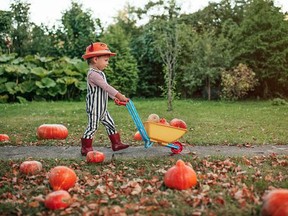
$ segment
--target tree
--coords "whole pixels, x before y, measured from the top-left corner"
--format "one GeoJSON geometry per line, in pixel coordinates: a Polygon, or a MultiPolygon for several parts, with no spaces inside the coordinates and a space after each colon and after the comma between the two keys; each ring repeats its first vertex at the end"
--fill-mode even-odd
{"type": "Polygon", "coordinates": [[[211,92],[212,86],[216,87],[215,84],[219,83],[220,79],[221,70],[230,66],[231,62],[230,48],[229,50],[230,43],[221,35],[217,37],[215,36],[214,32],[205,32],[202,34],[198,34],[193,31],[187,34],[188,28],[186,28],[186,31],[182,32],[181,37],[182,47],[186,46],[186,50],[182,49],[180,54],[182,59],[179,68],[182,75],[180,80],[181,84],[185,87],[188,92],[190,92],[190,96],[200,87],[205,86],[205,91],[207,94],[208,101],[211,99],[211,92]]]}
{"type": "Polygon", "coordinates": [[[99,19],[98,21],[92,20],[92,16],[90,11],[84,12],[81,5],[73,1],[70,9],[64,12],[61,20],[63,26],[63,30],[61,31],[62,35],[57,35],[62,39],[64,43],[63,45],[62,54],[66,55],[70,57],[78,57],[78,58],[82,56],[84,52],[86,47],[92,42],[99,40],[96,34],[96,24],[100,24],[99,19]]]}
{"type": "Polygon", "coordinates": [[[158,10],[158,12],[161,11],[160,14],[151,15],[151,20],[149,24],[148,23],[148,28],[154,29],[153,30],[155,41],[154,39],[153,44],[157,49],[164,66],[164,76],[166,87],[165,85],[164,91],[167,95],[168,103],[168,111],[172,111],[173,109],[172,103],[174,95],[173,90],[175,86],[176,65],[179,51],[177,18],[178,20],[180,8],[177,5],[175,0],[169,0],[166,5],[163,1],[153,2],[155,3],[149,2],[146,6],[147,10],[152,8],[155,9],[155,6],[161,6],[165,11],[158,10]]]}
{"type": "Polygon", "coordinates": [[[288,58],[287,60],[288,52],[288,22],[284,20],[284,14],[280,12],[279,8],[274,6],[273,1],[267,0],[250,0],[245,9],[244,18],[239,27],[233,34],[234,48],[235,57],[234,60],[234,65],[240,63],[244,63],[250,67],[255,72],[260,84],[256,90],[263,98],[267,98],[282,95],[287,95],[288,75],[288,58]]]}
{"type": "Polygon", "coordinates": [[[126,35],[125,32],[118,23],[114,24],[115,25],[110,25],[101,38],[101,41],[108,44],[110,50],[117,53],[117,55],[109,59],[109,68],[105,69],[106,73],[108,79],[110,84],[114,86],[114,87],[130,97],[132,97],[136,92],[138,80],[138,74],[137,61],[133,56],[131,52],[130,46],[130,39],[129,35],[126,35]]]}
{"type": "Polygon", "coordinates": [[[168,102],[168,111],[172,111],[173,109],[172,103],[174,96],[175,81],[176,73],[176,69],[179,51],[178,27],[176,19],[171,18],[169,21],[160,22],[157,28],[158,30],[158,36],[155,42],[155,45],[157,48],[161,58],[165,66],[164,69],[166,87],[166,91],[168,102]]]}
{"type": "Polygon", "coordinates": [[[13,27],[11,31],[11,37],[13,42],[12,51],[18,53],[19,56],[24,56],[28,54],[30,49],[26,49],[29,43],[30,32],[29,34],[30,29],[30,25],[29,16],[30,5],[29,3],[21,2],[21,0],[15,0],[15,2],[11,4],[10,9],[11,7],[11,12],[13,19],[13,27]]]}
{"type": "Polygon", "coordinates": [[[10,11],[1,11],[0,9],[0,52],[1,54],[1,50],[8,50],[8,53],[10,53],[10,48],[12,44],[11,37],[10,39],[10,34],[12,27],[12,16],[10,11]]]}

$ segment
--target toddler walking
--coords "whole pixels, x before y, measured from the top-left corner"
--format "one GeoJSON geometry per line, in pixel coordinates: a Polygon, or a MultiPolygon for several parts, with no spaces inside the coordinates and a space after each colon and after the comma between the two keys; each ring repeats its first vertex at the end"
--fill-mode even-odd
{"type": "Polygon", "coordinates": [[[99,42],[95,42],[88,46],[85,53],[82,57],[86,60],[89,66],[87,77],[87,87],[86,106],[86,110],[88,117],[88,124],[84,134],[81,139],[81,153],[84,157],[89,151],[93,151],[92,144],[94,135],[98,128],[100,122],[104,125],[108,135],[111,142],[111,146],[113,151],[121,150],[129,147],[129,145],[123,144],[120,139],[120,136],[116,129],[114,121],[109,113],[107,109],[108,101],[108,97],[113,99],[117,99],[123,102],[129,101],[126,97],[113,87],[107,83],[106,77],[103,71],[107,66],[109,62],[109,58],[117,54],[111,52],[106,44],[99,42]]]}

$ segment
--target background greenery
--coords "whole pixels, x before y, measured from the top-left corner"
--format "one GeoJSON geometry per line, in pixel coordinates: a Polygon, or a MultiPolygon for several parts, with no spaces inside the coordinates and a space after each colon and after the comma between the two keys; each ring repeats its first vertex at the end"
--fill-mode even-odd
{"type": "Polygon", "coordinates": [[[176,82],[172,84],[174,98],[197,98],[237,100],[243,98],[287,98],[288,72],[288,26],[287,15],[280,11],[274,4],[273,0],[223,0],[219,3],[211,3],[203,9],[191,14],[182,14],[176,0],[154,1],[147,1],[147,5],[142,8],[133,8],[128,5],[120,11],[114,22],[105,28],[101,25],[101,20],[92,18],[92,12],[83,10],[82,5],[75,1],[71,1],[71,6],[64,11],[61,20],[61,25],[49,28],[44,25],[39,26],[29,20],[30,5],[20,0],[16,0],[11,3],[10,11],[0,11],[0,55],[0,82],[1,88],[0,97],[5,101],[68,99],[73,100],[81,98],[85,94],[84,85],[86,68],[79,62],[86,47],[93,41],[102,41],[108,44],[112,52],[117,52],[117,56],[111,59],[110,67],[107,71],[107,76],[110,83],[130,97],[159,97],[167,95],[167,65],[160,57],[159,50],[170,52],[165,42],[171,41],[171,45],[177,48],[173,55],[177,58],[176,64],[171,73],[176,82]],[[234,72],[240,64],[247,68],[248,73],[240,73],[241,77],[236,77],[234,72]],[[250,86],[239,85],[233,88],[233,80],[249,81],[250,86]],[[230,74],[231,80],[222,80],[223,71],[230,74]],[[138,20],[147,19],[146,23],[139,25],[138,20]]]}

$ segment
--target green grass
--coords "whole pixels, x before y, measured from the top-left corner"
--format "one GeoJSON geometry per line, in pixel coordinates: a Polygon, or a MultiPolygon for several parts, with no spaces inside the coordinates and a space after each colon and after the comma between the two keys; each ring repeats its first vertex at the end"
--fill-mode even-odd
{"type": "Polygon", "coordinates": [[[288,188],[287,162],[288,156],[258,156],[247,159],[243,158],[233,158],[215,157],[199,158],[192,155],[181,156],[181,159],[192,166],[197,175],[198,182],[196,186],[186,190],[178,191],[167,188],[163,182],[165,172],[176,163],[178,157],[142,159],[131,159],[112,161],[101,164],[88,164],[82,160],[46,159],[41,161],[44,169],[39,173],[32,176],[27,176],[19,172],[19,167],[23,160],[2,160],[0,170],[0,209],[1,215],[53,215],[52,211],[45,208],[43,201],[46,195],[52,191],[48,181],[48,171],[57,165],[64,165],[73,169],[77,175],[78,179],[76,185],[68,190],[75,202],[65,210],[58,210],[53,213],[57,215],[82,215],[86,212],[95,215],[112,215],[112,211],[116,209],[128,215],[168,215],[194,215],[198,212],[202,215],[235,215],[239,216],[254,215],[259,215],[262,203],[262,197],[267,190],[273,188],[288,188]],[[136,186],[141,190],[133,193],[136,186]]]}
{"type": "MultiPolygon", "coordinates": [[[[144,122],[151,113],[155,113],[169,121],[174,118],[179,118],[184,120],[188,126],[188,133],[183,136],[180,141],[190,144],[197,145],[214,145],[225,144],[234,145],[251,144],[255,145],[270,144],[287,144],[288,136],[287,130],[288,114],[288,105],[277,106],[273,106],[271,101],[220,102],[216,101],[182,100],[178,100],[174,101],[173,106],[174,110],[171,112],[167,112],[167,101],[162,99],[146,100],[135,100],[134,103],[138,113],[144,122]]],[[[85,109],[85,101],[80,102],[35,102],[24,104],[0,104],[0,133],[5,133],[9,135],[11,140],[10,145],[79,145],[79,141],[85,129],[87,123],[87,119],[85,109]],[[69,135],[67,139],[63,141],[53,141],[37,140],[36,135],[36,131],[37,127],[45,123],[54,123],[63,124],[69,129],[69,135]]],[[[143,143],[133,141],[133,135],[137,130],[127,109],[123,106],[119,107],[110,102],[108,109],[114,120],[122,136],[122,140],[133,145],[143,145],[143,143]]],[[[109,145],[109,141],[103,126],[101,125],[95,137],[98,146],[103,146],[109,145]]]]}

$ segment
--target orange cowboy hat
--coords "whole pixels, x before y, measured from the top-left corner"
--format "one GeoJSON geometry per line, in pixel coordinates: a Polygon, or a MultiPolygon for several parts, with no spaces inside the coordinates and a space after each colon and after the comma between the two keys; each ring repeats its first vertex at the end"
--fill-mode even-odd
{"type": "Polygon", "coordinates": [[[91,43],[86,49],[86,51],[84,55],[81,57],[85,59],[85,60],[90,58],[93,57],[105,55],[115,56],[116,54],[117,53],[112,53],[109,49],[107,45],[104,43],[98,42],[94,42],[96,43],[91,43]]]}

